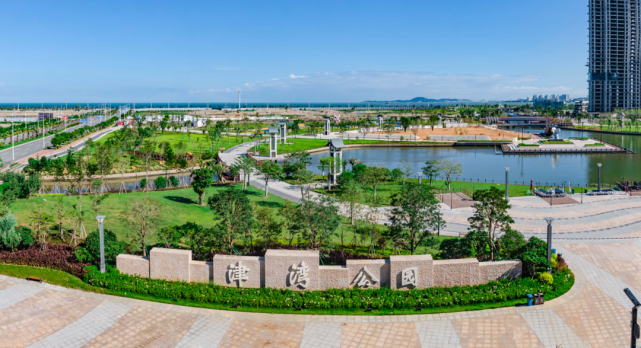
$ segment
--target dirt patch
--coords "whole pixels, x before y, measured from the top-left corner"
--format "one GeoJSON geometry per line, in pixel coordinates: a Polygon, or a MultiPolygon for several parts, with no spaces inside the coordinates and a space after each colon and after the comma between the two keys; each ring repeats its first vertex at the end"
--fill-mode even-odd
{"type": "MultiPolygon", "coordinates": [[[[455,135],[471,136],[478,135],[482,135],[489,136],[493,140],[508,139],[510,140],[521,135],[518,133],[509,131],[489,129],[484,127],[467,127],[463,128],[436,128],[433,130],[430,128],[420,129],[418,132],[418,137],[422,140],[429,136],[448,135],[454,136],[455,135]]],[[[399,131],[392,133],[396,135],[413,136],[415,135],[409,130],[406,132],[399,131]]]]}

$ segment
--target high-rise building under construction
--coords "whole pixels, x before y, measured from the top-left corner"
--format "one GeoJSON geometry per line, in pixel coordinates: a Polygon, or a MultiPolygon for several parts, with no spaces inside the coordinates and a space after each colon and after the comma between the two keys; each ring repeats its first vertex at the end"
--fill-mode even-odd
{"type": "Polygon", "coordinates": [[[589,59],[588,63],[589,71],[589,108],[591,112],[611,112],[616,109],[624,109],[639,108],[641,104],[641,77],[639,67],[640,58],[637,45],[641,0],[589,0],[589,59]]]}

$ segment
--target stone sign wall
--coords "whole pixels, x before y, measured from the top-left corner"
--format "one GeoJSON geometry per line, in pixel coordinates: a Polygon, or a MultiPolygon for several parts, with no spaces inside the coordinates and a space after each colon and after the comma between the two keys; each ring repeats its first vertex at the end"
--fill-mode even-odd
{"type": "Polygon", "coordinates": [[[403,290],[414,289],[421,289],[438,286],[474,285],[500,279],[514,279],[520,277],[522,272],[522,263],[518,260],[487,262],[480,262],[476,259],[433,260],[431,255],[414,255],[392,256],[387,260],[347,260],[345,266],[319,266],[319,252],[302,250],[267,250],[265,257],[238,256],[232,255],[216,255],[211,262],[191,260],[191,251],[159,248],[153,248],[148,258],[122,254],[117,257],[117,267],[121,273],[157,279],[175,280],[189,282],[210,283],[230,287],[258,288],[263,287],[297,290],[322,290],[336,288],[377,288],[386,287],[403,290]]]}

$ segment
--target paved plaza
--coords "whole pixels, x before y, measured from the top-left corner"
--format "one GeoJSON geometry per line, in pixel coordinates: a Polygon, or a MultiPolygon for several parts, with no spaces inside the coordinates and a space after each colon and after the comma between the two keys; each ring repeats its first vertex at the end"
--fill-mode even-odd
{"type": "MultiPolygon", "coordinates": [[[[584,204],[549,206],[538,197],[526,197],[512,200],[512,213],[516,226],[530,236],[544,237],[545,224],[542,217],[554,216],[554,247],[563,254],[576,276],[576,284],[566,295],[536,307],[515,307],[459,313],[376,316],[346,316],[278,315],[221,311],[177,306],[89,293],[2,276],[0,282],[0,347],[139,347],[449,347],[625,347],[629,346],[630,303],[622,289],[629,288],[641,299],[641,275],[637,270],[641,262],[641,198],[623,196],[584,198],[584,204]]],[[[449,209],[447,218],[450,231],[464,227],[471,208],[449,209]]]]}

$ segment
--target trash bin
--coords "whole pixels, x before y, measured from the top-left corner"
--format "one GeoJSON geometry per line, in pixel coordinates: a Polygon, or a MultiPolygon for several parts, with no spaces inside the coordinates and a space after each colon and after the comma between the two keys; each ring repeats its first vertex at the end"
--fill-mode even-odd
{"type": "Polygon", "coordinates": [[[550,249],[552,250],[552,254],[555,255],[556,253],[556,249],[552,248],[554,249],[550,249]]]}
{"type": "Polygon", "coordinates": [[[575,189],[572,189],[572,194],[575,194],[575,189]]]}
{"type": "Polygon", "coordinates": [[[529,306],[533,306],[533,295],[531,294],[527,294],[527,305],[529,306]]]}
{"type": "Polygon", "coordinates": [[[539,295],[540,294],[537,293],[533,294],[534,299],[533,303],[534,305],[538,305],[540,304],[540,300],[539,295]]]}
{"type": "Polygon", "coordinates": [[[545,301],[544,298],[544,294],[542,293],[540,293],[538,294],[539,298],[539,304],[542,305],[543,305],[545,301]]]}

